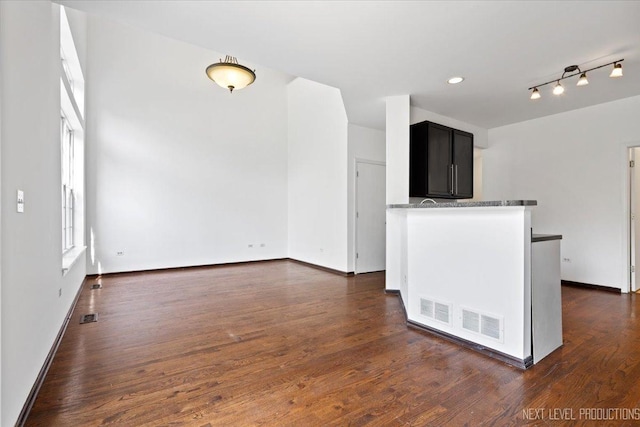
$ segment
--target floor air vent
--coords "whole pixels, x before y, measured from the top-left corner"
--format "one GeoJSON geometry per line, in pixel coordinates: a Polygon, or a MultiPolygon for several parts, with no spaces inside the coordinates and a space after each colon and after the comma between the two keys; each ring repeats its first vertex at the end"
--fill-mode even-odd
{"type": "Polygon", "coordinates": [[[80,324],[88,323],[97,322],[98,318],[98,313],[91,313],[93,314],[88,314],[82,315],[80,320],[80,324]]]}
{"type": "Polygon", "coordinates": [[[102,289],[102,284],[100,283],[96,283],[91,286],[91,290],[102,289]]]}
{"type": "Polygon", "coordinates": [[[503,341],[503,319],[497,316],[489,315],[474,311],[469,309],[463,308],[462,311],[462,328],[469,331],[500,341],[503,341]]]}
{"type": "Polygon", "coordinates": [[[448,304],[424,298],[420,298],[420,314],[425,317],[433,319],[446,324],[451,324],[451,313],[452,311],[451,304],[448,304]]]}

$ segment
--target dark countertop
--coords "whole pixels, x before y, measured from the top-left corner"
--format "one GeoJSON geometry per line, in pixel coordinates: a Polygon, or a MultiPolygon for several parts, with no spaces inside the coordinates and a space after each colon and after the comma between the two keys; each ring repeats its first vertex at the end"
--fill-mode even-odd
{"type": "Polygon", "coordinates": [[[531,243],[545,241],[556,240],[560,240],[562,239],[562,235],[545,234],[532,234],[531,243]]]}
{"type": "Polygon", "coordinates": [[[501,201],[483,201],[461,202],[440,202],[436,203],[426,202],[422,204],[391,204],[387,205],[387,209],[407,209],[440,208],[454,208],[477,207],[490,207],[513,206],[537,206],[537,200],[503,200],[501,201]]]}

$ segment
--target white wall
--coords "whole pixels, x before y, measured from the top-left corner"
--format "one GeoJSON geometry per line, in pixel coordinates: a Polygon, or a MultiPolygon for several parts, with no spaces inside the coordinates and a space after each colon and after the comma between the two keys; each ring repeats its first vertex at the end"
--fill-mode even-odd
{"type": "Polygon", "coordinates": [[[474,156],[473,165],[474,171],[473,191],[474,196],[471,200],[475,201],[479,201],[484,200],[483,195],[482,177],[483,161],[482,156],[484,150],[474,147],[474,156]]]}
{"type": "Polygon", "coordinates": [[[88,138],[87,170],[89,261],[89,273],[115,272],[279,258],[287,257],[287,129],[286,84],[290,78],[284,74],[256,66],[257,81],[248,88],[230,93],[206,78],[205,68],[225,55],[90,15],[88,22],[87,132],[88,138]]]}
{"type": "MultiPolygon", "coordinates": [[[[387,204],[405,204],[409,202],[409,156],[410,134],[409,128],[410,122],[410,99],[409,95],[400,95],[386,98],[386,198],[387,204]]],[[[389,235],[387,232],[387,241],[389,241],[389,235]]]]}
{"type": "Polygon", "coordinates": [[[348,272],[347,249],[348,236],[347,231],[348,122],[341,95],[338,89],[301,78],[297,78],[288,85],[288,227],[289,257],[295,259],[344,272],[348,272]]]}
{"type": "Polygon", "coordinates": [[[507,354],[522,360],[531,355],[531,260],[530,211],[529,207],[516,206],[512,207],[484,207],[421,209],[406,209],[407,245],[407,266],[408,288],[408,299],[404,301],[409,319],[507,354]],[[500,342],[465,330],[462,326],[462,308],[503,319],[504,334],[500,342]],[[452,305],[451,325],[447,325],[421,315],[421,298],[452,305]]]}
{"type": "MultiPolygon", "coordinates": [[[[385,140],[385,132],[380,130],[368,128],[352,124],[348,124],[348,187],[347,185],[348,196],[348,272],[354,271],[355,267],[355,235],[356,193],[355,176],[356,162],[360,160],[379,162],[385,162],[386,157],[385,140]]],[[[381,188],[380,191],[385,192],[385,188],[381,188]]]]}
{"type": "Polygon", "coordinates": [[[85,267],[82,262],[76,263],[66,276],[62,277],[60,173],[60,104],[59,15],[58,6],[49,2],[33,1],[8,2],[3,0],[0,4],[0,91],[2,95],[1,128],[1,207],[0,211],[2,240],[1,245],[2,320],[1,347],[2,396],[1,425],[13,426],[43,364],[85,275],[85,267]],[[23,190],[25,197],[25,213],[16,213],[15,198],[17,189],[23,190]]]}
{"type": "Polygon", "coordinates": [[[489,130],[489,148],[483,152],[483,190],[485,199],[535,199],[539,205],[533,209],[532,218],[534,232],[562,234],[562,257],[572,261],[562,263],[562,279],[566,280],[620,288],[626,292],[628,281],[628,195],[627,146],[640,145],[640,98],[638,96],[489,130]]]}
{"type": "MultiPolygon", "coordinates": [[[[2,186],[2,150],[3,134],[2,130],[3,94],[2,86],[4,81],[3,77],[4,59],[2,54],[0,54],[0,424],[2,420],[2,366],[2,290],[2,240],[2,214],[1,203],[3,191],[2,186]]],[[[2,30],[1,32],[2,21],[0,17],[0,37],[2,37],[2,30]]],[[[2,39],[0,39],[0,47],[2,47],[2,39]]]]}

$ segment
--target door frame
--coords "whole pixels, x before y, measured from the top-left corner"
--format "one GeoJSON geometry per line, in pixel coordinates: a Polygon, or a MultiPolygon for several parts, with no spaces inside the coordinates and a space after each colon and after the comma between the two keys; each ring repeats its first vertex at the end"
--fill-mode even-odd
{"type": "Polygon", "coordinates": [[[628,193],[629,203],[629,214],[627,218],[629,223],[629,249],[630,253],[629,260],[629,274],[630,278],[629,283],[629,288],[630,292],[635,292],[637,289],[636,275],[633,270],[634,268],[637,248],[636,229],[636,222],[634,218],[634,207],[637,203],[635,194],[638,190],[635,184],[636,177],[635,158],[634,147],[630,147],[628,150],[628,161],[634,163],[633,168],[629,163],[628,172],[629,189],[628,193]]]}
{"type": "MultiPolygon", "coordinates": [[[[354,185],[354,208],[352,213],[353,217],[353,240],[354,244],[353,248],[353,258],[354,274],[359,274],[358,267],[358,260],[357,256],[358,250],[358,220],[357,216],[358,210],[358,196],[359,192],[358,183],[358,164],[361,163],[384,166],[386,172],[386,162],[366,159],[356,157],[354,160],[354,171],[353,175],[354,185]]],[[[386,180],[385,182],[385,201],[386,199],[386,180]]]]}
{"type": "Polygon", "coordinates": [[[621,271],[621,292],[625,293],[632,292],[631,273],[631,237],[631,200],[631,173],[629,165],[629,153],[631,148],[640,147],[640,140],[628,141],[620,143],[619,159],[620,163],[620,177],[622,181],[622,207],[621,212],[622,236],[623,271],[621,271]]]}

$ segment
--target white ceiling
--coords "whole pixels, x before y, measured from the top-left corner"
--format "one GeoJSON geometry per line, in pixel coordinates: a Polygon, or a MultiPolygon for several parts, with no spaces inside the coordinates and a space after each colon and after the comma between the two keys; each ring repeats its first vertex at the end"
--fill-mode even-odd
{"type": "Polygon", "coordinates": [[[342,89],[349,122],[384,130],[385,110],[384,97],[410,93],[412,105],[486,128],[491,128],[640,94],[640,1],[166,1],[91,1],[58,1],[65,5],[238,57],[239,62],[255,68],[259,79],[261,65],[342,89]],[[586,69],[623,58],[624,75],[622,79],[608,79],[609,67],[589,73],[590,85],[575,88],[576,78],[565,81],[566,93],[560,97],[551,95],[552,84],[541,88],[542,98],[531,102],[527,88],[560,77],[565,66],[575,64],[586,69]],[[467,79],[459,85],[447,85],[446,80],[453,75],[462,75],[467,79]]]}

